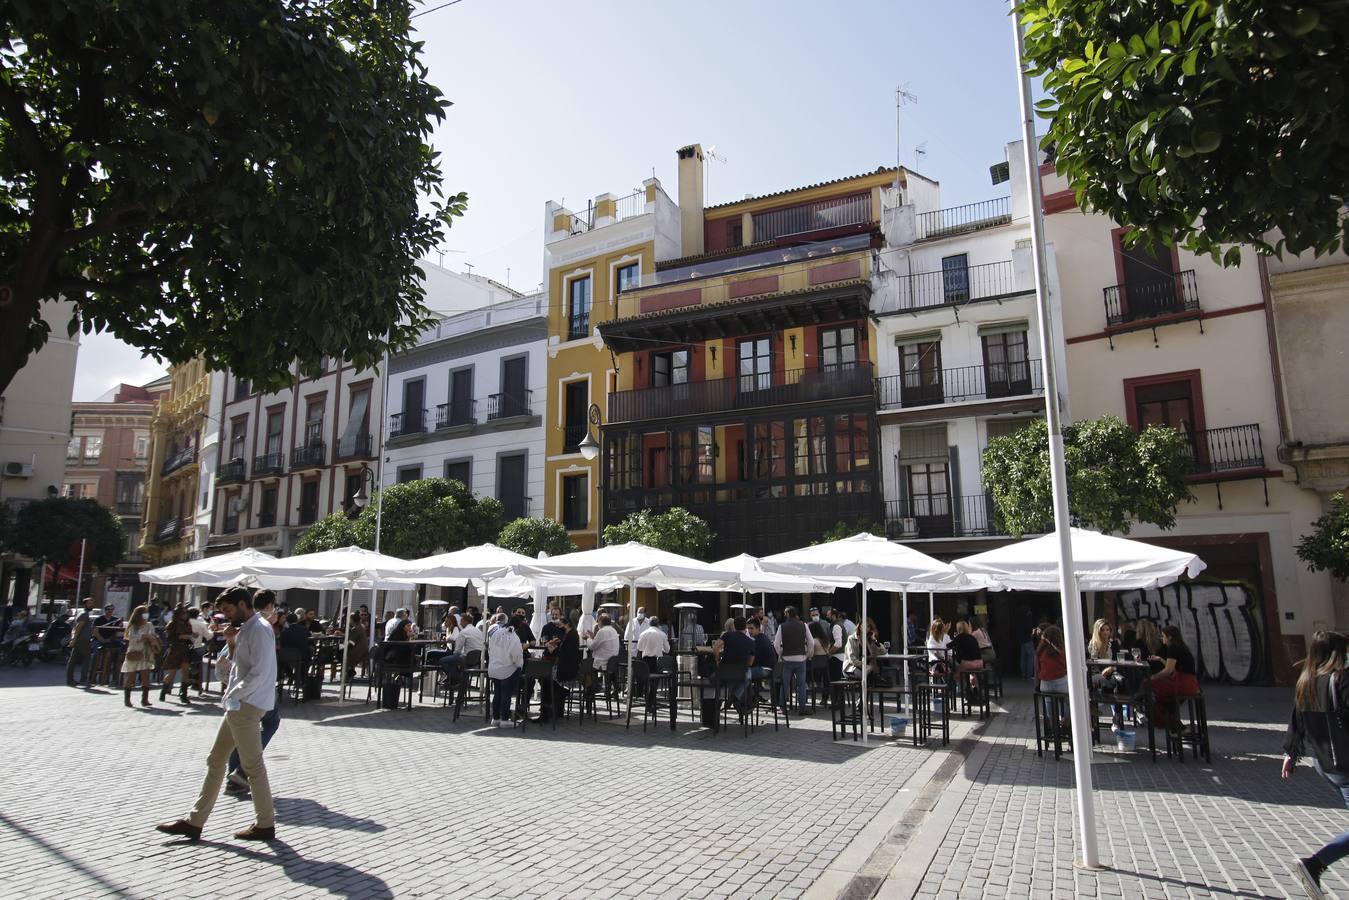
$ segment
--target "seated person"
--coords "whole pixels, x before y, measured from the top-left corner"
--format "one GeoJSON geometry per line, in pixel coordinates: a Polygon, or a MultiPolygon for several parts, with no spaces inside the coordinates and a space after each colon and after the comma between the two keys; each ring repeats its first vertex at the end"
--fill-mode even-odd
{"type": "MultiPolygon", "coordinates": [[[[862,668],[862,654],[860,629],[855,629],[846,642],[846,660],[843,671],[844,678],[860,680],[862,668]]],[[[866,668],[869,677],[877,676],[879,672],[877,657],[885,653],[884,646],[878,641],[878,631],[873,620],[869,618],[865,622],[867,627],[866,668]]]]}
{"type": "Polygon", "coordinates": [[[545,657],[553,660],[555,664],[555,676],[551,683],[552,690],[541,697],[541,711],[537,721],[546,722],[552,715],[561,715],[570,691],[561,683],[575,680],[578,676],[581,657],[579,636],[566,619],[560,619],[559,624],[562,636],[551,639],[546,646],[545,657]]]}
{"type": "MultiPolygon", "coordinates": [[[[970,624],[962,619],[955,624],[955,633],[948,645],[949,654],[958,672],[965,672],[984,669],[984,659],[977,639],[973,635],[970,624]]],[[[968,691],[974,692],[978,681],[971,678],[962,678],[962,685],[968,691]]]]}
{"type": "Polygon", "coordinates": [[[738,616],[730,621],[731,627],[723,633],[713,646],[718,663],[741,665],[746,667],[746,680],[730,685],[731,699],[738,704],[743,700],[749,677],[749,671],[755,664],[755,641],[746,633],[747,623],[743,616],[738,616]]]}
{"type": "Polygon", "coordinates": [[[282,630],[280,636],[280,648],[285,649],[291,649],[300,650],[303,668],[307,670],[312,654],[312,645],[309,628],[301,621],[296,613],[289,613],[286,617],[286,625],[282,630]]]}
{"type": "Polygon", "coordinates": [[[764,630],[762,620],[749,620],[748,625],[748,633],[754,642],[755,650],[754,656],[755,660],[750,672],[751,679],[771,679],[775,667],[778,661],[777,652],[771,639],[764,630]]]}

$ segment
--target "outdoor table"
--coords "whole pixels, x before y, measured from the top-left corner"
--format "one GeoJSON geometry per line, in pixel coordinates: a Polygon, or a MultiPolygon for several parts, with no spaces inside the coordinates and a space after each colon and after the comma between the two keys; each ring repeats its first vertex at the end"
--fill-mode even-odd
{"type": "Polygon", "coordinates": [[[1092,730],[1094,741],[1100,744],[1099,723],[1096,713],[1097,705],[1108,705],[1114,707],[1128,705],[1134,709],[1143,708],[1147,714],[1147,723],[1149,750],[1153,762],[1157,763],[1157,752],[1154,725],[1151,714],[1153,702],[1151,686],[1151,667],[1147,660],[1136,661],[1131,659],[1112,660],[1108,659],[1089,659],[1087,663],[1088,670],[1112,668],[1129,670],[1144,675],[1136,690],[1124,692],[1110,692],[1093,688],[1089,691],[1092,730]]]}

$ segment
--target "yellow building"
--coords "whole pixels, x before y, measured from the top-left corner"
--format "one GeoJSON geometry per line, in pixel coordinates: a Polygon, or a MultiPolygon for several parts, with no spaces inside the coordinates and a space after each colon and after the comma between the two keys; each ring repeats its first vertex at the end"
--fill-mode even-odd
{"type": "Polygon", "coordinates": [[[152,566],[162,566],[192,558],[204,549],[204,531],[200,535],[196,526],[200,506],[209,506],[209,490],[206,502],[200,501],[203,449],[217,429],[212,428],[209,414],[212,378],[201,358],[170,368],[170,390],[166,396],[157,401],[151,423],[151,445],[146,480],[146,501],[140,549],[152,566]]]}
{"type": "Polygon", "coordinates": [[[599,426],[592,427],[587,416],[593,403],[601,420],[616,379],[614,362],[598,333],[598,327],[614,318],[620,292],[654,271],[657,262],[680,255],[679,210],[655,178],[649,178],[641,189],[621,197],[604,193],[576,212],[550,200],[545,206],[546,265],[549,302],[544,477],[544,515],[564,523],[578,547],[596,547],[599,523],[598,460],[586,460],[579,447],[588,432],[598,442],[599,426]]]}

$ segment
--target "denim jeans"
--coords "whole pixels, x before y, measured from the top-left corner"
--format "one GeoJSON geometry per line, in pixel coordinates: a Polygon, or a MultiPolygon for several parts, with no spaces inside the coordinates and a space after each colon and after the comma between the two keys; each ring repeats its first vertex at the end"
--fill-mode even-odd
{"type": "Polygon", "coordinates": [[[782,695],[778,698],[781,705],[785,708],[787,707],[787,697],[790,693],[793,678],[796,678],[797,707],[799,711],[806,707],[807,697],[807,660],[793,661],[783,660],[782,687],[782,695]]]}
{"type": "Polygon", "coordinates": [[[509,721],[511,717],[511,704],[518,687],[521,674],[521,670],[517,670],[505,679],[493,678],[492,718],[496,720],[509,721]]]}
{"type": "MultiPolygon", "coordinates": [[[[265,750],[273,736],[279,728],[280,720],[280,703],[278,698],[271,709],[263,715],[260,722],[261,730],[261,746],[265,750]]],[[[236,748],[228,759],[227,772],[233,772],[239,770],[240,764],[238,752],[236,748]]]]}
{"type": "MultiPolygon", "coordinates": [[[[1349,832],[1344,832],[1334,838],[1314,853],[1315,858],[1325,866],[1329,866],[1334,863],[1349,856],[1349,832]]],[[[1315,763],[1316,770],[1321,773],[1326,780],[1340,792],[1345,806],[1349,809],[1349,776],[1336,773],[1327,773],[1322,770],[1319,763],[1315,763]]]]}
{"type": "Polygon", "coordinates": [[[1020,673],[1023,678],[1030,679],[1034,679],[1035,667],[1035,648],[1032,642],[1027,641],[1020,644],[1020,673]]]}

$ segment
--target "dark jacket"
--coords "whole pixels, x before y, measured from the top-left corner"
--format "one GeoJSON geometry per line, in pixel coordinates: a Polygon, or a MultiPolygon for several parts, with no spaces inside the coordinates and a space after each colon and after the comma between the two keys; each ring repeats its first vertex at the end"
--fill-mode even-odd
{"type": "MultiPolygon", "coordinates": [[[[1295,707],[1292,712],[1284,741],[1285,754],[1296,762],[1301,756],[1308,754],[1319,760],[1331,758],[1330,748],[1317,743],[1313,735],[1306,730],[1304,719],[1305,711],[1295,707]]],[[[1336,677],[1336,690],[1335,705],[1339,710],[1342,722],[1349,728],[1349,673],[1341,672],[1336,677]]],[[[1316,714],[1331,708],[1330,689],[1330,675],[1321,675],[1316,678],[1315,693],[1321,704],[1316,714]]]]}
{"type": "Polygon", "coordinates": [[[581,655],[579,637],[575,630],[571,630],[562,639],[557,649],[555,658],[556,668],[556,678],[560,681],[568,681],[577,677],[581,655]]]}

